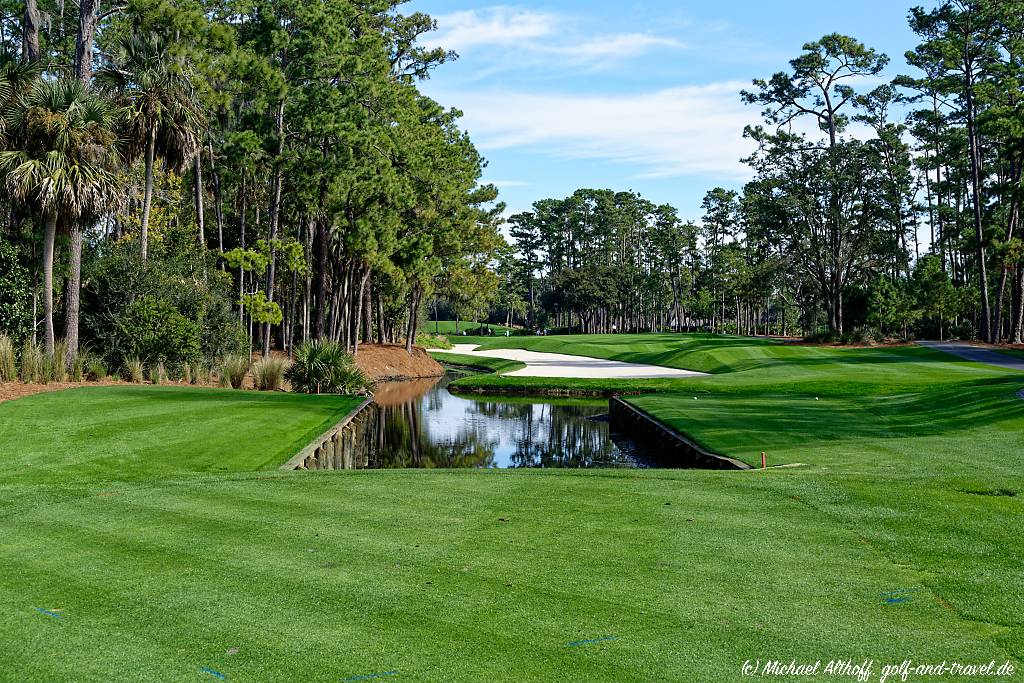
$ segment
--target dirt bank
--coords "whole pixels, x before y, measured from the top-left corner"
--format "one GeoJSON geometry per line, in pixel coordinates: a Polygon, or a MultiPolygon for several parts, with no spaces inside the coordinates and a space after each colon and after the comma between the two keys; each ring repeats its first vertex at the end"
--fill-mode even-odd
{"type": "Polygon", "coordinates": [[[356,359],[357,366],[374,381],[383,381],[405,379],[434,378],[444,376],[444,368],[421,347],[414,347],[412,355],[406,352],[404,345],[391,345],[369,344],[360,345],[356,359]]]}
{"type": "Polygon", "coordinates": [[[27,384],[19,382],[15,382],[0,384],[0,402],[18,399],[40,393],[59,391],[85,386],[110,386],[122,383],[116,380],[108,379],[101,382],[54,382],[47,384],[27,384]]]}

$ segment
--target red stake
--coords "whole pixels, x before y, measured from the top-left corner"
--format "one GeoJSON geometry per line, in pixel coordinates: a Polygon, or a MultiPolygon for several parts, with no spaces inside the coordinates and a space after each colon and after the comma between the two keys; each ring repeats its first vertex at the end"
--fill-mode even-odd
{"type": "Polygon", "coordinates": [[[762,469],[766,469],[766,453],[762,451],[761,455],[762,461],[762,469]]]}

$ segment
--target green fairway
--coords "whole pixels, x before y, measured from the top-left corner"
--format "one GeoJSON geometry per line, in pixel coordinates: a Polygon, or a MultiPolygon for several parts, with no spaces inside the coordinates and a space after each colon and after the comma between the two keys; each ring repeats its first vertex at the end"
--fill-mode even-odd
{"type": "Polygon", "coordinates": [[[591,347],[562,343],[557,350],[652,363],[650,353],[720,375],[677,383],[674,391],[630,400],[720,451],[751,461],[767,449],[770,464],[801,462],[805,467],[733,473],[692,471],[381,471],[292,474],[275,469],[291,450],[355,404],[353,399],[162,388],[83,389],[0,404],[0,449],[7,469],[0,477],[0,594],[7,680],[346,680],[483,681],[737,681],[746,659],[874,659],[876,679],[884,663],[1024,660],[1024,508],[1024,401],[1015,398],[1024,378],[921,349],[825,350],[752,341],[666,336],[619,338],[624,348],[603,340],[591,347]],[[898,392],[880,392],[889,377],[898,392]]]}
{"type": "Polygon", "coordinates": [[[514,332],[513,328],[494,324],[482,324],[477,322],[467,321],[435,321],[431,320],[421,324],[420,331],[430,334],[438,334],[450,336],[455,336],[470,330],[475,330],[485,326],[493,330],[496,335],[503,335],[506,330],[514,332]]]}

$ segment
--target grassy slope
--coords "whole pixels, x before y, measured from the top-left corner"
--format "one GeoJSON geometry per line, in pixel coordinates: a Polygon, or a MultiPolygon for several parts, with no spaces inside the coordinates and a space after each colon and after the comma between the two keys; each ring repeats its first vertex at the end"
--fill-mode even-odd
{"type": "Polygon", "coordinates": [[[986,381],[1001,381],[1011,375],[1008,371],[964,361],[944,353],[917,346],[868,348],[814,347],[792,345],[769,340],[705,335],[609,335],[513,338],[481,341],[483,349],[519,348],[673,367],[708,373],[713,376],[688,379],[624,380],[478,377],[468,378],[458,383],[465,388],[521,387],[525,389],[540,389],[570,386],[586,390],[604,390],[618,392],[661,392],[768,393],[847,397],[853,395],[897,394],[935,385],[975,384],[986,381]]]}
{"type": "Polygon", "coordinates": [[[500,374],[524,368],[525,364],[515,361],[462,354],[451,353],[443,351],[431,351],[431,355],[440,362],[452,366],[474,368],[485,370],[500,374]]]}
{"type": "MultiPolygon", "coordinates": [[[[528,338],[487,344],[491,348],[512,346],[693,369],[716,374],[695,380],[665,380],[633,386],[664,392],[629,399],[636,405],[718,451],[756,464],[765,450],[771,464],[808,463],[807,469],[753,474],[755,498],[785,496],[820,515],[821,527],[850,530],[865,545],[900,567],[914,571],[932,600],[954,614],[986,624],[1008,655],[1024,658],[1024,565],[1020,562],[1024,549],[1019,532],[1024,524],[1024,403],[1015,395],[1024,385],[1022,376],[917,347],[858,349],[803,347],[762,340],[697,336],[647,335],[590,337],[528,338]]],[[[486,377],[464,379],[460,384],[480,387],[499,383],[543,387],[552,380],[486,377]]],[[[578,388],[593,387],[601,382],[575,381],[578,388]]]]}
{"type": "MultiPolygon", "coordinates": [[[[175,408],[147,426],[155,432],[142,457],[123,456],[143,471],[135,478],[103,454],[123,442],[114,435],[139,422],[129,411],[92,406],[98,390],[40,396],[0,406],[0,452],[14,460],[0,479],[1,638],[8,646],[0,678],[23,680],[214,680],[204,666],[237,680],[337,680],[395,670],[402,680],[736,680],[747,658],[852,658],[985,661],[1024,656],[1021,497],[994,496],[1001,489],[1024,491],[1024,404],[1011,395],[1020,378],[938,358],[907,369],[890,360],[853,370],[830,363],[834,383],[849,373],[895,377],[918,390],[896,399],[855,397],[762,394],[733,376],[728,392],[638,398],[637,403],[729,452],[744,455],[767,446],[774,462],[800,460],[812,467],[761,472],[434,472],[252,473],[275,458],[255,448],[264,430],[294,417],[281,406],[269,421],[233,420],[215,444],[175,408]],[[923,394],[933,382],[963,409],[936,412],[923,394]],[[72,414],[83,416],[74,449],[55,429],[72,414]],[[65,466],[29,475],[21,469],[57,452],[65,466]],[[884,593],[911,588],[906,601],[888,604],[884,593]],[[105,439],[86,438],[92,423],[104,425],[105,439]],[[617,639],[572,647],[571,642],[607,637],[617,639]],[[60,620],[35,609],[59,610],[60,620]]],[[[703,361],[709,365],[747,356],[752,374],[771,362],[740,352],[703,361]]],[[[216,415],[209,405],[193,415],[216,415]]]]}

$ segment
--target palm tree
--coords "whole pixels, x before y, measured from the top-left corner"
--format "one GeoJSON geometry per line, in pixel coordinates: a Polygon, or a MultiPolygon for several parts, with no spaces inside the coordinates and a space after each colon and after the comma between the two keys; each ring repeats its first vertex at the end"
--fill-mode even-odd
{"type": "Polygon", "coordinates": [[[186,62],[171,51],[169,44],[157,34],[127,36],[115,49],[110,64],[96,73],[97,82],[124,103],[126,136],[135,154],[145,154],[145,183],[141,235],[141,253],[144,261],[148,254],[148,234],[153,192],[155,159],[159,155],[172,169],[181,170],[201,151],[202,129],[205,124],[203,111],[196,94],[186,62]]]}
{"type": "Polygon", "coordinates": [[[53,270],[55,237],[60,226],[71,232],[72,271],[69,283],[67,335],[76,348],[68,354],[77,353],[78,301],[80,282],[81,222],[84,217],[100,214],[117,204],[121,186],[117,172],[120,166],[119,141],[115,132],[116,111],[110,102],[75,80],[48,81],[37,80],[28,92],[16,99],[6,116],[6,137],[9,149],[0,152],[0,175],[11,195],[30,204],[44,216],[43,272],[44,287],[45,342],[47,351],[52,354],[54,349],[53,298],[53,270]]]}

